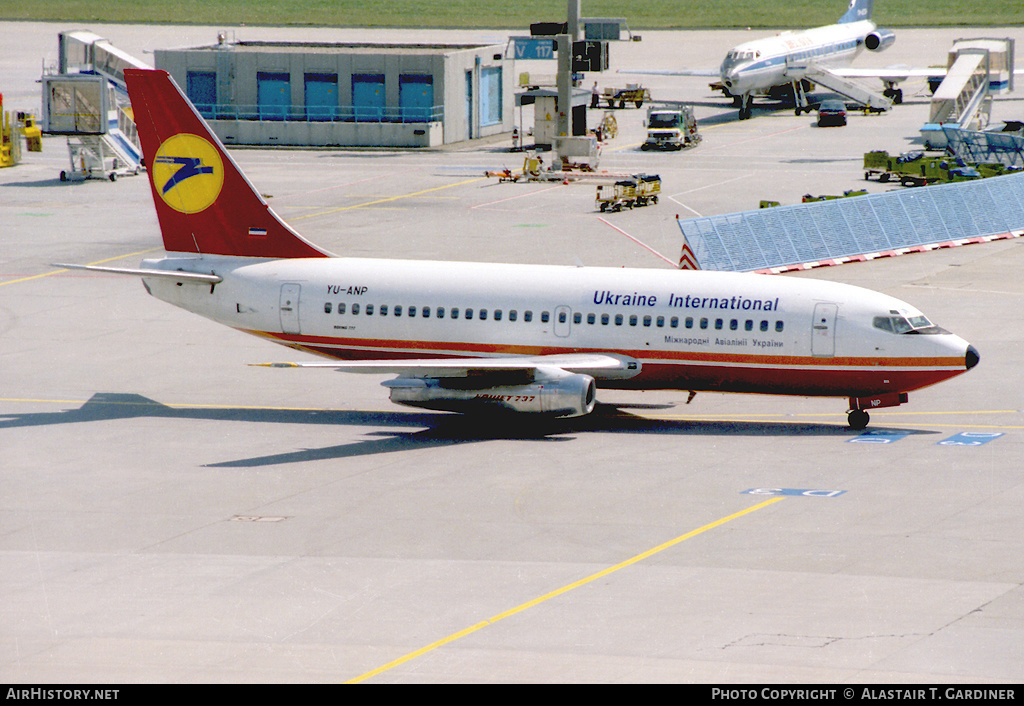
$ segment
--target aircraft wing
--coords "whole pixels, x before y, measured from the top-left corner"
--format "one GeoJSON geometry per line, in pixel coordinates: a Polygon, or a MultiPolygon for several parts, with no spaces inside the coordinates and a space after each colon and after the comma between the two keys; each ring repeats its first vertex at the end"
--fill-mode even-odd
{"type": "Polygon", "coordinates": [[[680,76],[712,77],[716,78],[720,77],[720,69],[685,69],[663,70],[623,69],[618,69],[615,73],[645,75],[680,76]]]}
{"type": "Polygon", "coordinates": [[[586,374],[597,380],[627,379],[639,374],[642,365],[636,359],[621,355],[598,353],[581,353],[538,356],[481,358],[413,359],[312,362],[291,362],[256,364],[263,367],[288,368],[322,368],[351,373],[392,374],[408,378],[463,378],[479,382],[481,387],[491,386],[496,378],[519,377],[529,380],[557,376],[560,372],[586,374]]]}
{"type": "Polygon", "coordinates": [[[874,68],[828,67],[829,72],[844,78],[876,78],[895,81],[918,77],[922,78],[943,77],[948,73],[946,67],[925,67],[891,66],[893,67],[874,68]]]}

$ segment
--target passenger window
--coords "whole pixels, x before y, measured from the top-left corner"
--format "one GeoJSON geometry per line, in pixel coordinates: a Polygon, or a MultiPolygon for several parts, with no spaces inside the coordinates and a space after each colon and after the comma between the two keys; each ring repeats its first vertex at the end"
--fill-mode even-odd
{"type": "Polygon", "coordinates": [[[588,313],[587,318],[587,323],[591,325],[595,324],[596,320],[596,315],[593,313],[588,313]]]}
{"type": "Polygon", "coordinates": [[[734,331],[738,329],[738,320],[732,319],[734,320],[730,320],[730,330],[734,331]]]}
{"type": "Polygon", "coordinates": [[[578,312],[577,311],[574,315],[573,320],[575,324],[580,324],[582,321],[582,314],[578,312]]]}
{"type": "Polygon", "coordinates": [[[524,314],[523,318],[524,322],[528,323],[532,321],[533,315],[532,311],[528,310],[524,312],[524,314]]]}
{"type": "Polygon", "coordinates": [[[388,305],[381,305],[379,308],[379,315],[382,316],[387,316],[389,308],[388,305]]]}
{"type": "Polygon", "coordinates": [[[518,316],[517,310],[510,310],[509,315],[509,321],[514,322],[517,320],[518,316]]]}
{"type": "Polygon", "coordinates": [[[541,314],[541,322],[544,323],[548,323],[550,319],[550,315],[548,311],[543,311],[541,314]]]}
{"type": "Polygon", "coordinates": [[[622,314],[618,314],[616,315],[615,316],[615,325],[620,327],[623,323],[623,318],[624,318],[622,314]]]}
{"type": "Polygon", "coordinates": [[[373,315],[374,311],[374,305],[370,304],[371,305],[366,305],[365,310],[365,314],[368,316],[373,315]]]}
{"type": "Polygon", "coordinates": [[[746,320],[744,324],[744,330],[749,332],[753,330],[754,322],[751,320],[746,320]]]}
{"type": "Polygon", "coordinates": [[[465,311],[464,318],[467,319],[472,319],[473,317],[473,309],[468,307],[465,311]]]}
{"type": "Polygon", "coordinates": [[[424,306],[421,311],[421,314],[423,318],[429,318],[431,312],[430,307],[429,307],[424,306]]]}
{"type": "Polygon", "coordinates": [[[567,322],[568,317],[565,311],[560,311],[558,314],[558,322],[563,324],[567,322]]]}
{"type": "Polygon", "coordinates": [[[776,332],[782,332],[784,329],[784,322],[780,320],[778,320],[775,324],[775,328],[776,332]]]}
{"type": "Polygon", "coordinates": [[[706,318],[701,318],[700,321],[700,328],[703,329],[707,329],[708,327],[708,319],[706,318]]]}
{"type": "Polygon", "coordinates": [[[638,317],[635,315],[631,315],[629,318],[629,325],[632,326],[636,326],[638,322],[638,317]]]}
{"type": "Polygon", "coordinates": [[[337,312],[340,316],[346,313],[346,304],[342,302],[343,303],[338,303],[337,308],[337,312]]]}
{"type": "Polygon", "coordinates": [[[481,309],[478,313],[478,318],[481,320],[486,320],[488,316],[488,311],[485,309],[481,309]]]}
{"type": "Polygon", "coordinates": [[[694,324],[694,319],[691,317],[687,317],[685,320],[685,328],[688,329],[692,329],[694,324]]]}
{"type": "Polygon", "coordinates": [[[501,321],[502,319],[503,314],[502,310],[499,309],[494,311],[493,318],[496,321],[501,321]]]}
{"type": "Polygon", "coordinates": [[[672,317],[670,320],[670,327],[673,328],[678,328],[679,321],[678,317],[672,317]]]}
{"type": "Polygon", "coordinates": [[[450,316],[453,320],[459,318],[459,308],[457,307],[453,307],[450,311],[450,316]]]}
{"type": "Polygon", "coordinates": [[[354,303],[351,310],[353,315],[358,315],[360,311],[360,306],[358,303],[354,303]]]}
{"type": "Polygon", "coordinates": [[[333,306],[331,302],[327,302],[324,306],[324,313],[329,314],[333,313],[332,312],[333,306]]]}
{"type": "Polygon", "coordinates": [[[413,318],[416,316],[417,308],[416,306],[409,306],[408,309],[408,316],[413,318]]]}
{"type": "Polygon", "coordinates": [[[394,308],[394,312],[393,312],[395,317],[401,317],[403,309],[401,305],[396,305],[394,308]]]}
{"type": "Polygon", "coordinates": [[[437,307],[435,311],[436,311],[436,317],[439,318],[444,318],[445,314],[445,308],[443,307],[437,307]]]}
{"type": "Polygon", "coordinates": [[[763,319],[760,323],[760,331],[763,332],[767,332],[768,330],[768,321],[763,319]]]}
{"type": "Polygon", "coordinates": [[[723,320],[721,319],[716,319],[715,324],[715,329],[720,331],[723,327],[723,320]]]}
{"type": "Polygon", "coordinates": [[[602,314],[601,317],[601,324],[604,325],[608,325],[610,320],[610,318],[608,314],[602,314]]]}

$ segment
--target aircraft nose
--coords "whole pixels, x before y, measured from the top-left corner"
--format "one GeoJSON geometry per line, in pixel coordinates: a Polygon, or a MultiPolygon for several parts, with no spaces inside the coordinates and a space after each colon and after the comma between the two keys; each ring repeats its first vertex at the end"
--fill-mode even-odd
{"type": "Polygon", "coordinates": [[[965,356],[965,365],[968,370],[976,366],[980,361],[980,355],[973,345],[968,345],[965,356]]]}

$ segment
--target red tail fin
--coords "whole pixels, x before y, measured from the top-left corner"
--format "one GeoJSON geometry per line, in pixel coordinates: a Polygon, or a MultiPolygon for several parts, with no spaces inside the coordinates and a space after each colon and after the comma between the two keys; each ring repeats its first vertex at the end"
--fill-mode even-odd
{"type": "Polygon", "coordinates": [[[125,75],[166,251],[235,256],[275,258],[324,257],[330,256],[308,242],[277,217],[242,173],[209,127],[165,71],[126,69],[125,75]]]}

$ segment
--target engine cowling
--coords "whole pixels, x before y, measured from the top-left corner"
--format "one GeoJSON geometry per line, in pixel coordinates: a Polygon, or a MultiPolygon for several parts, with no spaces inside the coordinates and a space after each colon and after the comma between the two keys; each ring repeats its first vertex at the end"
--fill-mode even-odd
{"type": "Polygon", "coordinates": [[[893,44],[896,38],[895,32],[885,29],[877,29],[865,37],[864,42],[865,47],[871,51],[883,51],[893,44]]]}
{"type": "Polygon", "coordinates": [[[390,401],[403,405],[426,409],[466,413],[491,410],[531,414],[541,414],[557,417],[574,417],[586,415],[593,411],[596,403],[596,386],[594,378],[583,374],[567,374],[554,379],[542,380],[520,385],[508,385],[485,388],[466,388],[463,380],[447,380],[443,378],[398,378],[384,383],[390,390],[390,401]]]}

